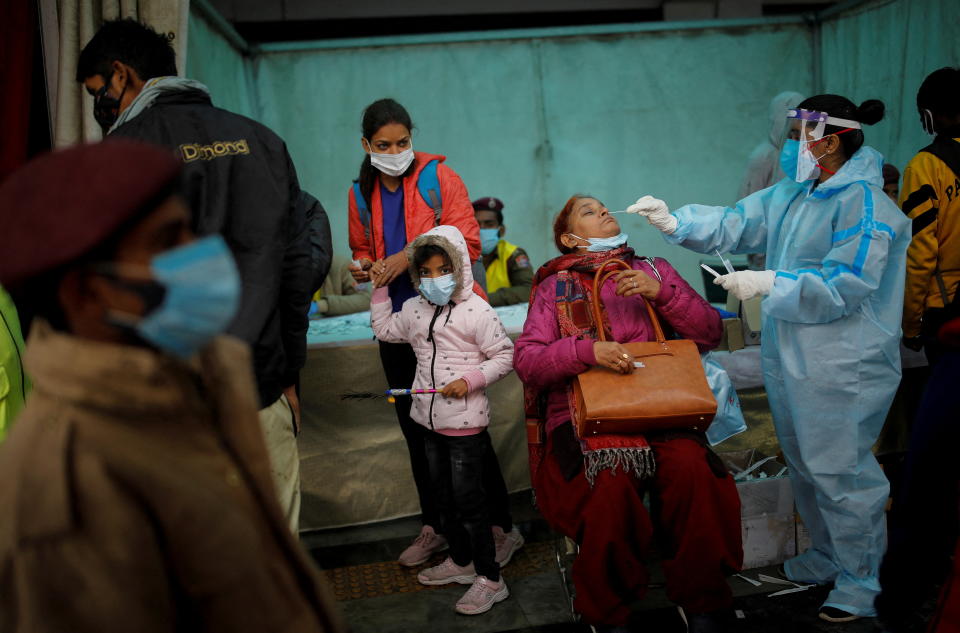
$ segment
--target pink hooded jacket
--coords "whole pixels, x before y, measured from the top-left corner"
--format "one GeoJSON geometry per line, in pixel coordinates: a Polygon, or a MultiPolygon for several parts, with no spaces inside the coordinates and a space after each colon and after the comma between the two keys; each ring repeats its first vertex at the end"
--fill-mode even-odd
{"type": "MultiPolygon", "coordinates": [[[[571,418],[566,389],[568,382],[595,364],[594,340],[560,336],[556,307],[556,276],[551,274],[538,285],[521,335],[516,342],[515,370],[524,384],[547,392],[546,428],[549,432],[571,418]]],[[[653,306],[666,330],[671,327],[680,337],[693,340],[702,353],[718,345],[722,335],[722,323],[718,312],[689,285],[666,260],[657,258],[654,262],[662,280],[660,291],[653,301],[653,306]]],[[[654,332],[641,296],[621,297],[615,294],[616,284],[612,277],[601,289],[601,298],[607,312],[614,339],[619,343],[654,341],[654,332]]],[[[632,268],[642,270],[656,280],[656,275],[650,265],[639,258],[633,258],[632,268]]]]}
{"type": "MultiPolygon", "coordinates": [[[[512,372],[513,344],[492,307],[472,290],[474,282],[466,243],[460,231],[453,226],[441,225],[416,238],[407,248],[408,258],[420,244],[435,244],[444,249],[450,258],[457,283],[450,305],[438,307],[419,296],[407,300],[399,312],[391,314],[391,302],[386,288],[379,288],[373,293],[371,307],[371,325],[378,340],[395,343],[406,342],[411,344],[419,360],[413,388],[440,388],[460,378],[466,380],[469,390],[466,398],[444,398],[441,394],[413,396],[411,419],[427,427],[445,434],[471,434],[489,425],[489,405],[485,391],[485,387],[512,372]]],[[[410,270],[415,289],[420,287],[419,272],[411,266],[410,270]]]]}

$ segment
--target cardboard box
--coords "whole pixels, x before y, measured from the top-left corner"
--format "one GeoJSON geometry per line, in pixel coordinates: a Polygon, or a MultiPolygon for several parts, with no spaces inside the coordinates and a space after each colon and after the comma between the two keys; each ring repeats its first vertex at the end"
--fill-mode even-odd
{"type": "Polygon", "coordinates": [[[743,325],[739,318],[722,319],[723,329],[723,335],[719,344],[716,349],[718,351],[727,351],[732,352],[745,348],[745,343],[743,333],[743,325]]]}
{"type": "MultiPolygon", "coordinates": [[[[749,569],[778,564],[797,554],[797,524],[795,516],[794,499],[789,479],[783,465],[774,459],[770,459],[754,469],[751,474],[758,477],[736,482],[741,502],[741,521],[744,555],[743,569],[749,569]]],[[[732,474],[736,475],[747,470],[768,457],[755,449],[718,453],[732,474]]]]}

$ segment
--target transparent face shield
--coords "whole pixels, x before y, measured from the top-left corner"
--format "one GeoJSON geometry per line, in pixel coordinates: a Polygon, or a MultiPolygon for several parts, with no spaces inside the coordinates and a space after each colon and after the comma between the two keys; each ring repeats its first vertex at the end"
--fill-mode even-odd
{"type": "Polygon", "coordinates": [[[794,178],[798,182],[803,182],[818,177],[822,167],[819,163],[820,156],[815,155],[814,151],[816,147],[824,137],[825,127],[829,125],[844,128],[839,131],[830,134],[838,134],[856,129],[861,129],[861,124],[856,121],[830,116],[828,113],[801,109],[790,109],[787,113],[786,139],[798,141],[797,163],[794,178]]]}

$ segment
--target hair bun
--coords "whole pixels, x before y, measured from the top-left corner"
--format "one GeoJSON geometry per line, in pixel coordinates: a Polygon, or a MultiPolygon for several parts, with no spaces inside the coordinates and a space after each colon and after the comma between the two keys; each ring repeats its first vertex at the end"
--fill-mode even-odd
{"type": "Polygon", "coordinates": [[[869,125],[873,125],[883,119],[885,112],[885,107],[882,101],[874,99],[870,99],[865,101],[857,108],[855,118],[862,123],[869,125]]]}

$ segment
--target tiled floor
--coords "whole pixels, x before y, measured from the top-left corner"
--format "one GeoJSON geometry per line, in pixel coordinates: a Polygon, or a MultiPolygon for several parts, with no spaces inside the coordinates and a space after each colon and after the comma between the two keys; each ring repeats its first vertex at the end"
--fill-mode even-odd
{"type": "MultiPolygon", "coordinates": [[[[330,578],[353,633],[507,633],[586,633],[588,629],[574,622],[553,552],[557,535],[551,532],[533,507],[529,492],[511,495],[513,517],[528,542],[503,572],[512,595],[488,613],[478,616],[460,616],[452,608],[466,588],[459,585],[426,589],[416,584],[416,570],[402,569],[394,560],[420,530],[420,524],[416,517],[377,524],[302,534],[303,542],[330,578]]],[[[827,587],[782,596],[768,597],[784,587],[766,584],[758,588],[736,577],[729,579],[735,596],[734,608],[743,616],[733,624],[735,633],[870,633],[881,630],[872,618],[845,624],[830,624],[818,619],[817,612],[826,595],[827,587]]],[[[748,392],[739,394],[745,410],[751,410],[751,429],[717,447],[724,451],[755,447],[772,456],[778,449],[763,394],[748,392]]],[[[685,633],[685,628],[661,588],[652,588],[639,606],[644,633],[685,633]]],[[[932,600],[923,613],[917,615],[916,633],[923,632],[923,617],[933,610],[932,600]]],[[[663,575],[655,562],[651,566],[651,583],[662,583],[663,575]]],[[[771,569],[746,572],[753,579],[762,571],[774,576],[771,569]]]]}
{"type": "MultiPolygon", "coordinates": [[[[452,607],[467,587],[456,585],[426,588],[416,583],[416,570],[398,566],[394,559],[420,529],[415,518],[374,525],[302,535],[304,544],[327,573],[353,633],[534,633],[586,633],[588,628],[573,622],[555,556],[556,537],[533,510],[528,492],[513,495],[514,519],[528,541],[503,572],[512,596],[481,617],[456,615],[452,607]]],[[[768,584],[758,588],[736,577],[729,579],[736,598],[734,608],[742,613],[733,626],[736,633],[871,633],[879,630],[873,618],[843,625],[826,623],[817,618],[817,611],[828,589],[820,588],[774,598],[767,595],[784,588],[768,584]]],[[[686,631],[661,588],[652,588],[638,608],[645,633],[682,633],[686,631]]],[[[663,582],[659,566],[653,562],[651,571],[652,583],[663,582]]],[[[752,579],[763,572],[773,575],[773,569],[746,571],[752,579]]],[[[439,554],[423,567],[443,560],[439,554]]],[[[918,633],[923,630],[918,616],[918,633]]]]}

